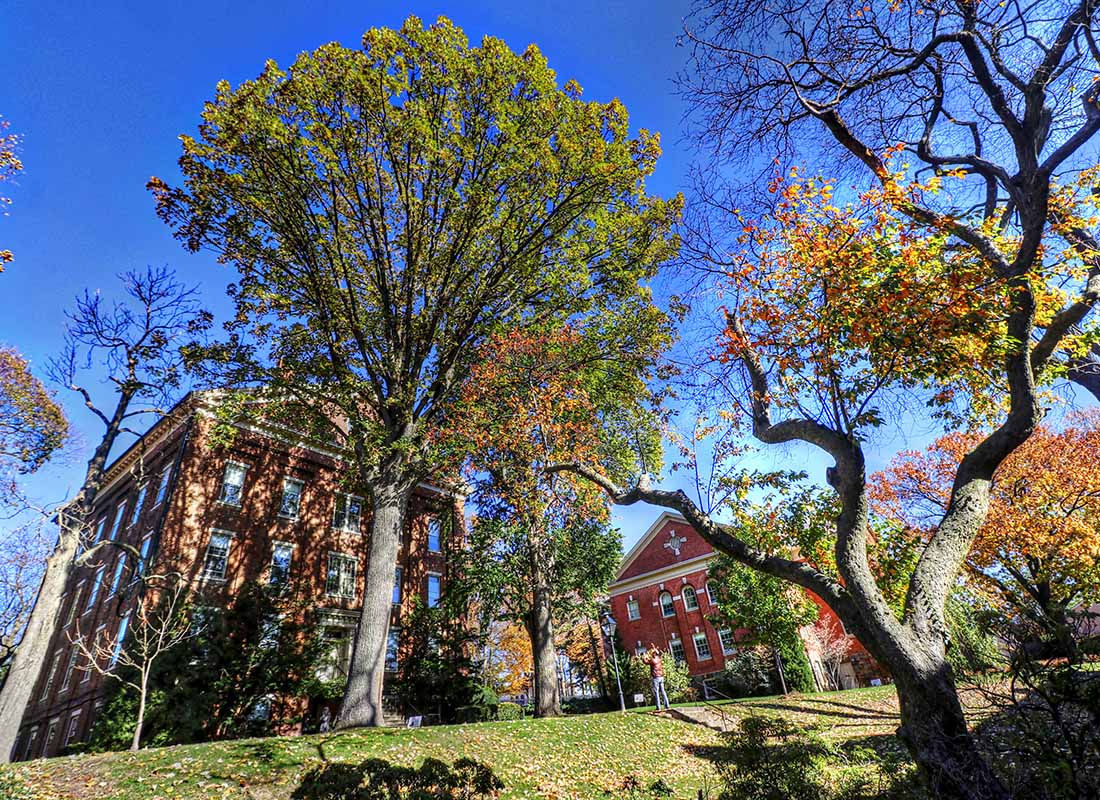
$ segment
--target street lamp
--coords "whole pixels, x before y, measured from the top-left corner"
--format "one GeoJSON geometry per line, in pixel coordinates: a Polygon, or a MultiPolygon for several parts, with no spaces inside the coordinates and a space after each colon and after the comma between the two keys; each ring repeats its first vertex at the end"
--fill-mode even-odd
{"type": "Polygon", "coordinates": [[[616,654],[614,642],[614,636],[617,626],[615,621],[610,612],[604,611],[604,621],[602,627],[603,632],[607,636],[611,646],[613,661],[615,665],[615,669],[616,679],[620,703],[620,709],[623,714],[626,710],[624,697],[621,684],[619,665],[616,654]]]}

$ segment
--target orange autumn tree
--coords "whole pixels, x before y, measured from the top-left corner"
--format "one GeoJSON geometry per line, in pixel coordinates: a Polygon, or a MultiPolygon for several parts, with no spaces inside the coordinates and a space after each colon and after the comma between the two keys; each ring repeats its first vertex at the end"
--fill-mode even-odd
{"type": "Polygon", "coordinates": [[[483,607],[500,619],[522,624],[530,637],[533,665],[532,689],[535,711],[540,716],[560,714],[560,696],[556,668],[555,629],[588,608],[611,580],[621,551],[619,533],[608,526],[608,499],[596,486],[572,473],[546,471],[549,464],[575,459],[598,463],[618,474],[634,459],[635,448],[641,444],[655,464],[661,457],[655,427],[641,404],[646,395],[645,377],[667,339],[665,316],[639,307],[633,314],[595,319],[585,326],[567,326],[536,333],[517,331],[505,332],[489,341],[464,387],[461,403],[452,420],[457,437],[450,446],[462,451],[478,514],[469,536],[469,563],[462,572],[475,586],[483,607]]]}
{"type": "Polygon", "coordinates": [[[487,636],[484,667],[488,683],[497,693],[516,697],[528,691],[533,668],[530,636],[522,626],[511,622],[498,622],[491,625],[487,636]]]}
{"type": "MultiPolygon", "coordinates": [[[[988,514],[967,556],[966,566],[971,578],[990,588],[1018,615],[1032,621],[1074,653],[1073,610],[1100,601],[1100,471],[1095,467],[1100,459],[1100,413],[1093,412],[1072,416],[1070,425],[1059,431],[1043,425],[994,472],[988,514]]],[[[872,477],[870,496],[876,513],[901,525],[917,537],[927,539],[949,506],[953,477],[963,456],[982,438],[980,433],[951,433],[938,439],[924,452],[907,451],[897,455],[888,468],[872,477]]]]}

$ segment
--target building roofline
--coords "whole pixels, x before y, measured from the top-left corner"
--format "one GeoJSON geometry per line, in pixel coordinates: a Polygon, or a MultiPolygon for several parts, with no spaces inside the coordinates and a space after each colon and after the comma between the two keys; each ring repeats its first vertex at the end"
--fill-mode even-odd
{"type": "Polygon", "coordinates": [[[677,522],[687,524],[687,519],[677,512],[664,510],[643,534],[640,538],[624,557],[616,573],[615,582],[619,581],[623,574],[633,561],[654,538],[667,522],[677,522]]]}

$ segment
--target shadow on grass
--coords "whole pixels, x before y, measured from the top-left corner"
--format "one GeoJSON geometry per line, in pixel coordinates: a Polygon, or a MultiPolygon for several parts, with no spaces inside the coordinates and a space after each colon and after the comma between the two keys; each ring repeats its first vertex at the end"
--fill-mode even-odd
{"type": "Polygon", "coordinates": [[[453,798],[489,798],[495,796],[505,786],[487,765],[468,759],[458,759],[450,766],[441,760],[428,758],[417,768],[393,764],[382,759],[373,758],[359,763],[337,762],[324,762],[309,769],[291,795],[292,800],[386,800],[390,798],[410,796],[427,800],[449,800],[453,798]]]}

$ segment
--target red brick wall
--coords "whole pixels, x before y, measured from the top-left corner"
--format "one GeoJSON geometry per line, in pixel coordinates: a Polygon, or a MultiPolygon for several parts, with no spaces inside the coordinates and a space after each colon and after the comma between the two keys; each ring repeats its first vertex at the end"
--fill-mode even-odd
{"type": "Polygon", "coordinates": [[[634,558],[617,580],[622,581],[652,571],[688,561],[693,558],[708,555],[714,552],[712,547],[704,540],[686,523],[674,521],[666,521],[652,539],[634,558]],[[680,545],[680,552],[678,556],[669,548],[665,546],[673,534],[684,540],[680,545]]]}

